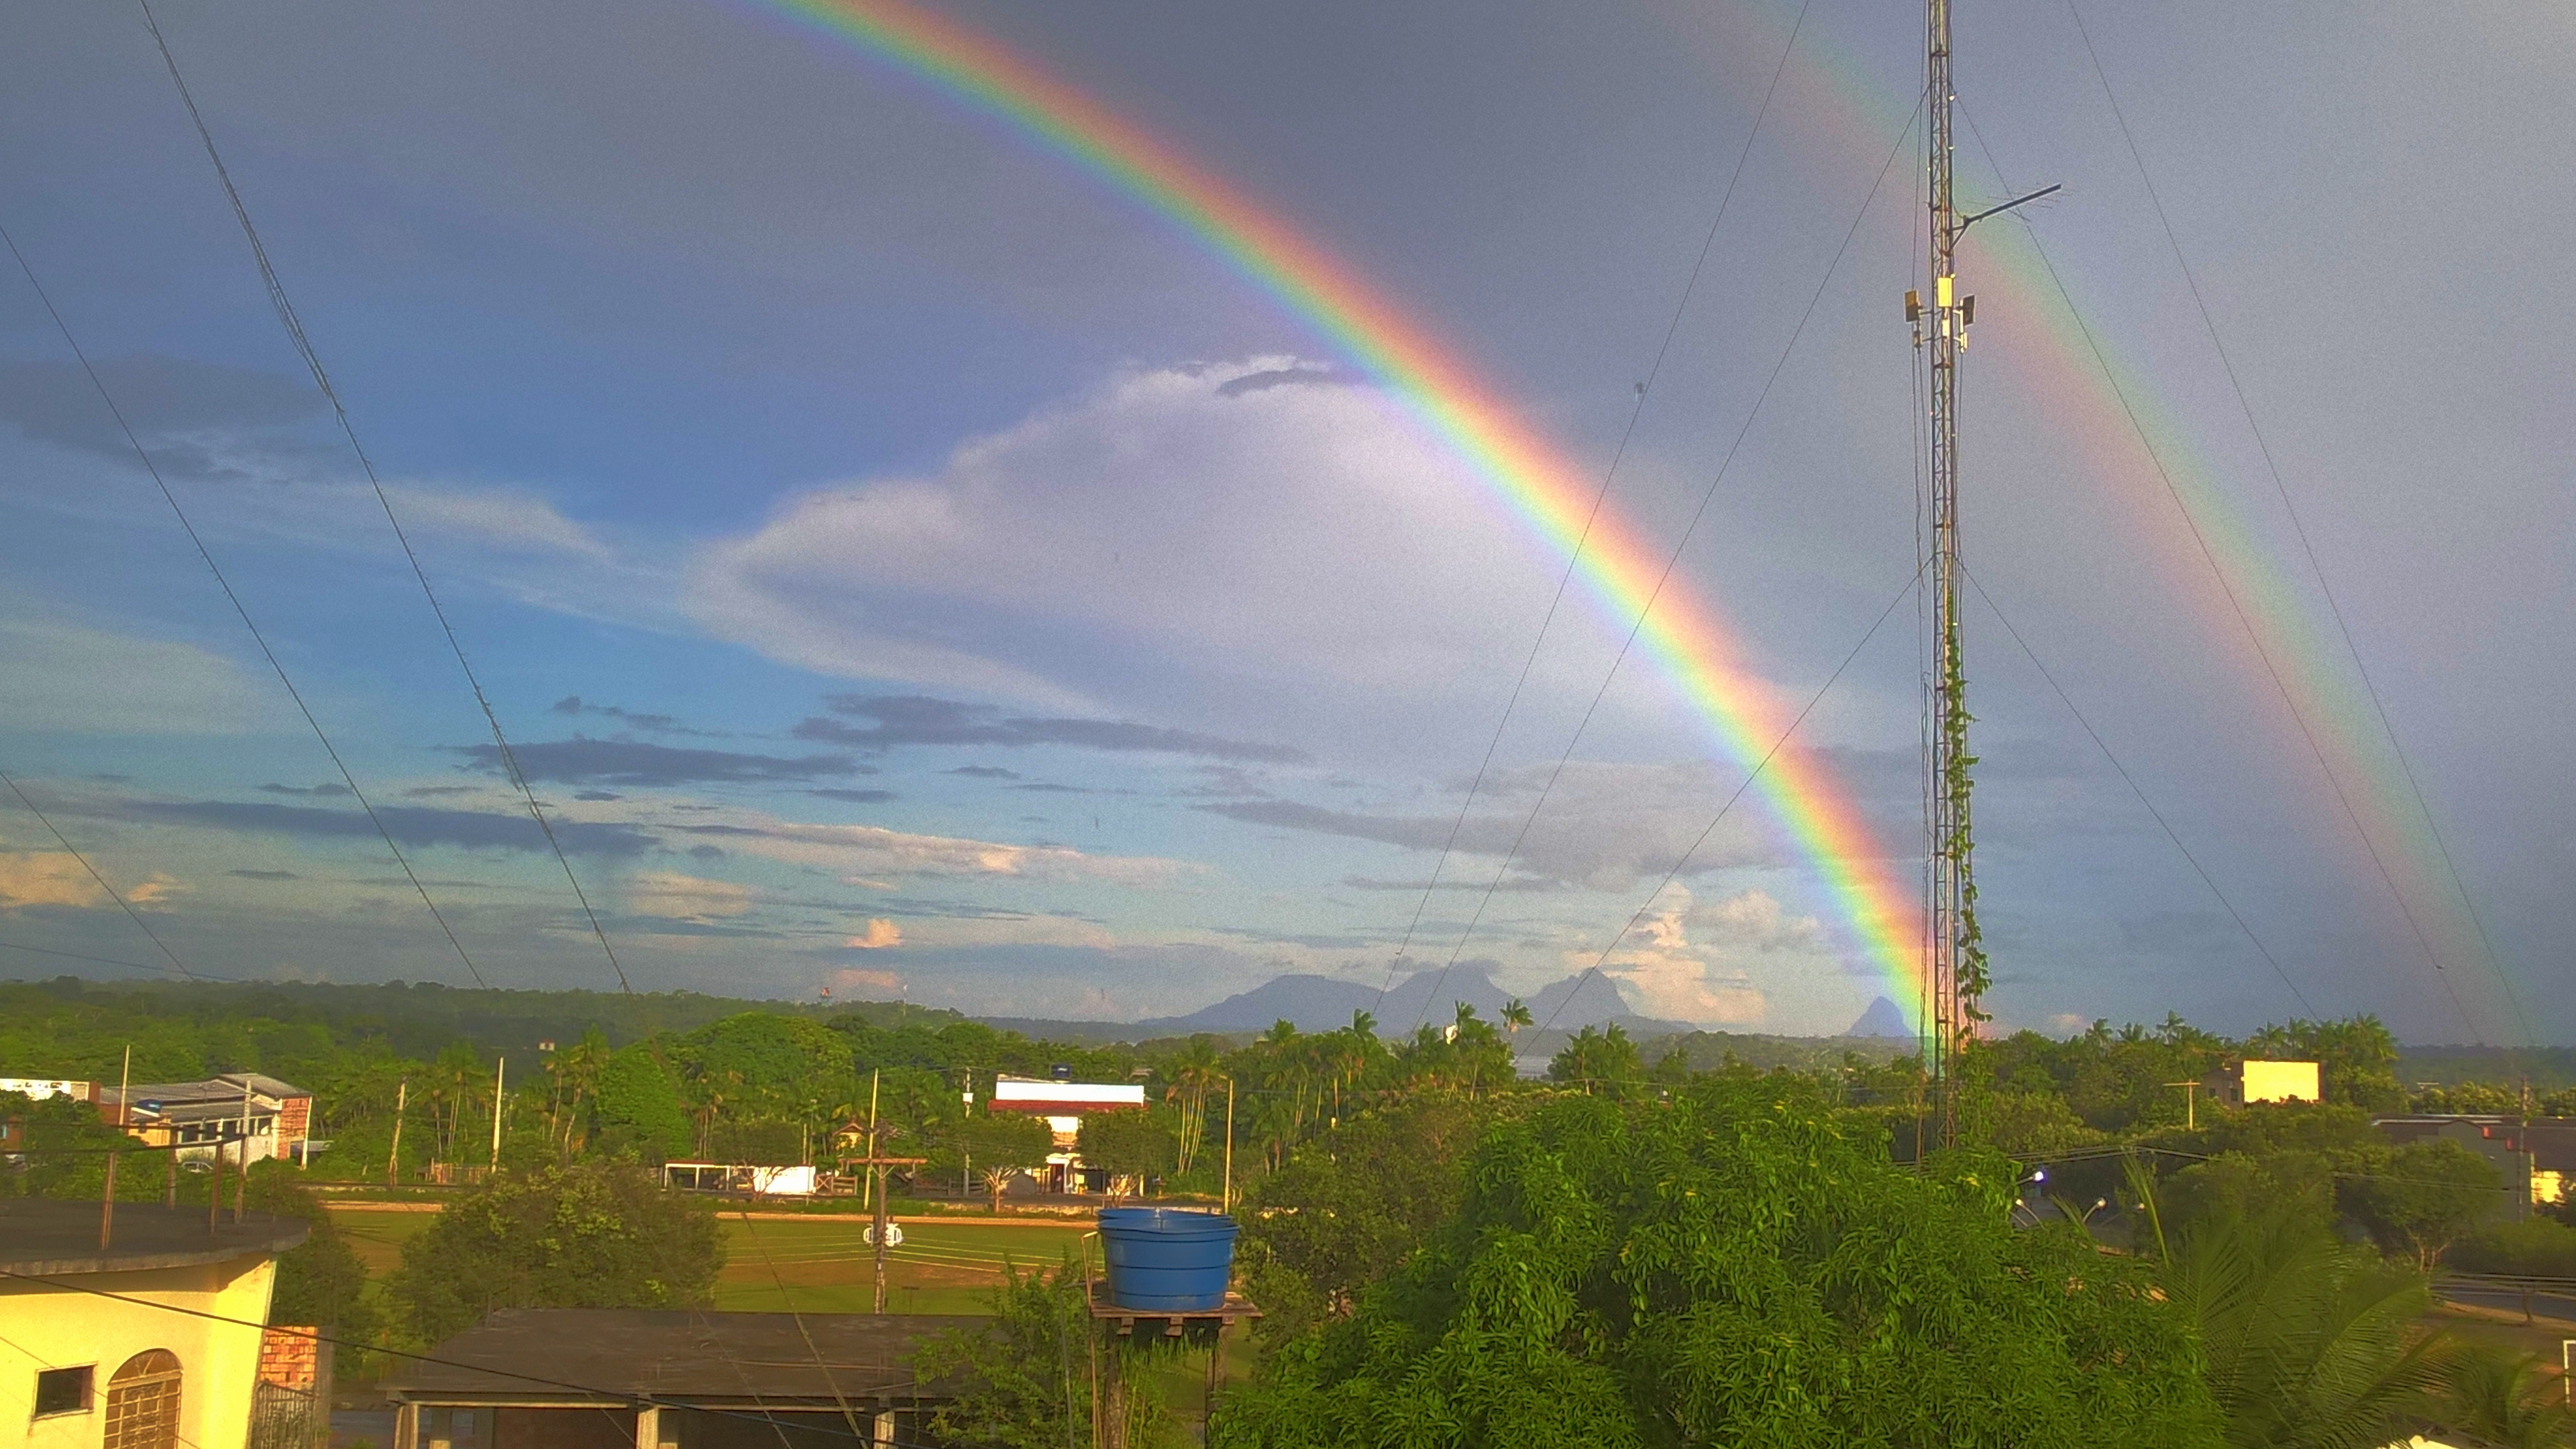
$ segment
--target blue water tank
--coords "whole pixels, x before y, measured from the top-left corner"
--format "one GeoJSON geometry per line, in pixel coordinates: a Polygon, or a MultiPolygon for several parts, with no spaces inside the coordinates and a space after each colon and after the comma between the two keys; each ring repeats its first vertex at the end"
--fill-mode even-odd
{"type": "Polygon", "coordinates": [[[1108,1208],[1098,1214],[1111,1299],[1118,1308],[1147,1312],[1213,1312],[1222,1307],[1229,1282],[1233,1245],[1239,1227],[1231,1217],[1215,1213],[1161,1208],[1108,1208]]]}

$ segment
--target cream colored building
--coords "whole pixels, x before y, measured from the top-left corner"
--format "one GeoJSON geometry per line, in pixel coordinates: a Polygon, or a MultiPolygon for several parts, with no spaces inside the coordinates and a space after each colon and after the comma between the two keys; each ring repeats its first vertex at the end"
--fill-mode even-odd
{"type": "Polygon", "coordinates": [[[207,1211],[118,1202],[107,1244],[101,1247],[101,1205],[95,1202],[0,1199],[0,1417],[25,1426],[24,1449],[246,1449],[278,1253],[303,1242],[308,1228],[300,1221],[252,1214],[237,1224],[227,1212],[210,1226],[207,1211]]]}
{"type": "Polygon", "coordinates": [[[2247,1104],[2271,1102],[2318,1102],[2322,1100],[2320,1064],[2312,1061],[2285,1061],[2248,1059],[2241,1063],[2237,1072],[2238,1100],[2247,1104]]]}

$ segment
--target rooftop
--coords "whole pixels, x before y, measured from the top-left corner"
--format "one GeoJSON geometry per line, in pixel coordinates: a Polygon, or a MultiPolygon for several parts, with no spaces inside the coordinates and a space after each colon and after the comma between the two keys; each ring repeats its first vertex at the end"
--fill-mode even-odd
{"type": "Polygon", "coordinates": [[[400,1369],[385,1387],[400,1399],[429,1402],[468,1402],[506,1398],[517,1402],[560,1397],[567,1402],[629,1402],[641,1399],[718,1407],[803,1399],[827,1404],[849,1398],[940,1396],[936,1386],[920,1385],[904,1361],[920,1340],[940,1331],[974,1326],[982,1320],[949,1316],[763,1313],[576,1309],[505,1309],[429,1351],[428,1359],[400,1369]]]}
{"type": "Polygon", "coordinates": [[[280,1252],[303,1243],[309,1230],[304,1220],[249,1213],[238,1224],[225,1212],[210,1233],[204,1208],[169,1208],[154,1204],[119,1202],[114,1211],[110,1247],[99,1247],[100,1204],[94,1201],[17,1198],[0,1200],[0,1271],[19,1275],[54,1276],[172,1267],[224,1262],[250,1254],[280,1252]]]}

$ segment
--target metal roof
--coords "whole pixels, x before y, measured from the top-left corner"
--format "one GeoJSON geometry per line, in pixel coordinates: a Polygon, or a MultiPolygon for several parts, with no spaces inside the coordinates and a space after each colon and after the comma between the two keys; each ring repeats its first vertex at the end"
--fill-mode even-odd
{"type": "Polygon", "coordinates": [[[921,1340],[939,1331],[977,1328],[989,1320],[960,1316],[577,1309],[504,1309],[428,1351],[429,1360],[404,1365],[384,1386],[396,1399],[434,1403],[658,1403],[718,1407],[771,1405],[832,1406],[840,1400],[946,1398],[945,1385],[920,1383],[905,1361],[921,1340]]]}
{"type": "Polygon", "coordinates": [[[0,1270],[13,1274],[52,1277],[219,1263],[254,1254],[278,1253],[303,1243],[310,1229],[304,1220],[249,1213],[238,1224],[224,1211],[210,1231],[204,1208],[170,1208],[155,1204],[119,1202],[114,1210],[110,1247],[99,1248],[100,1203],[93,1201],[18,1198],[0,1200],[0,1270]]]}

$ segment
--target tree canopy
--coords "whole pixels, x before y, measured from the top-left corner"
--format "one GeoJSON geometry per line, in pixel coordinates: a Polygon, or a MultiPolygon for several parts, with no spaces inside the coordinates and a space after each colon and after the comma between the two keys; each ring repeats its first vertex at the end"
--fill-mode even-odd
{"type": "Polygon", "coordinates": [[[1496,1128],[1470,1160],[1461,1211],[1401,1272],[1368,1292],[1355,1313],[1279,1350],[1268,1379],[1230,1404],[1216,1442],[1229,1446],[1606,1445],[1712,1442],[1740,1445],[2214,1445],[2219,1414],[2200,1377],[2188,1319],[2158,1293],[2143,1264],[2103,1255],[2072,1229],[2014,1230],[2007,1219],[2015,1173],[2003,1158],[1975,1153],[1937,1159],[1928,1176],[1892,1165],[1883,1133],[1793,1078],[1701,1078],[1659,1102],[1564,1098],[1496,1128]]]}
{"type": "Polygon", "coordinates": [[[504,1307],[675,1308],[705,1305],[723,1261],[721,1239],[712,1213],[660,1188],[651,1174],[629,1162],[612,1158],[505,1177],[452,1201],[428,1228],[404,1244],[400,1265],[385,1285],[412,1336],[421,1343],[436,1343],[504,1307]]]}

